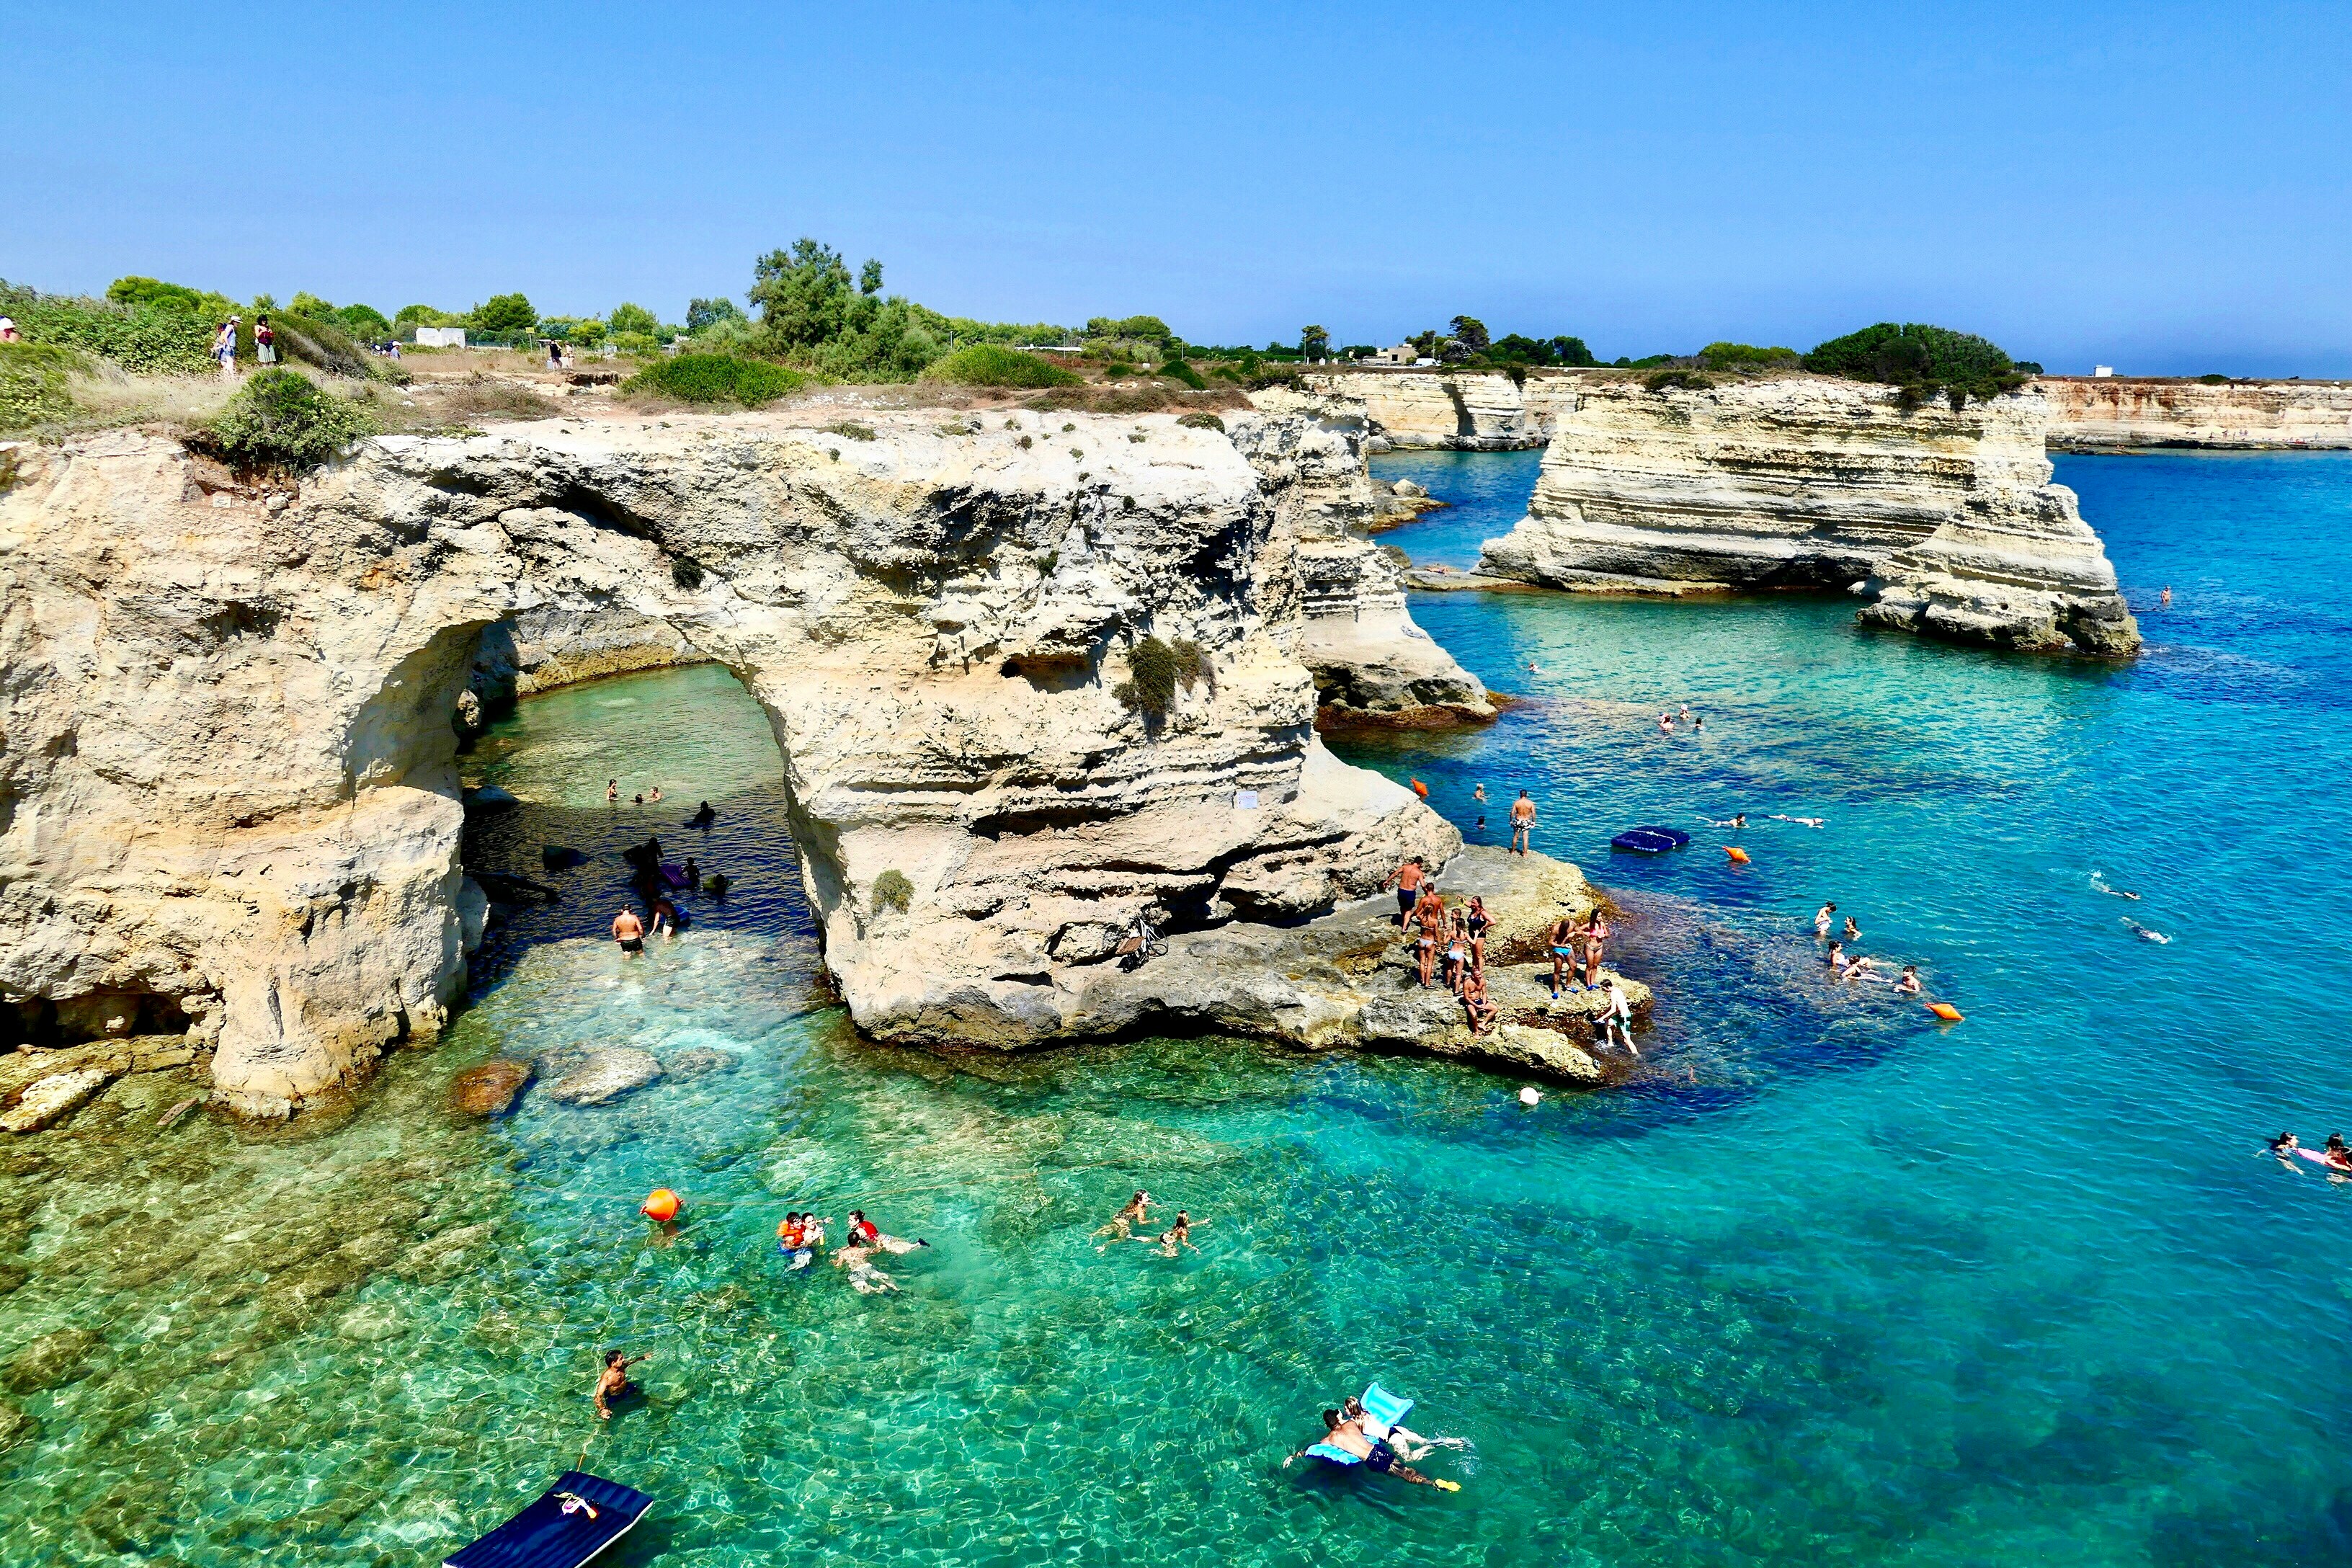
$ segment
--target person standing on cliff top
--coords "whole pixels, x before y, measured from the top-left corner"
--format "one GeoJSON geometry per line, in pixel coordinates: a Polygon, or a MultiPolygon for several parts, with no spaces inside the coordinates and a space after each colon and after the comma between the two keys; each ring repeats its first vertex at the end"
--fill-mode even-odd
{"type": "Polygon", "coordinates": [[[1420,858],[1410,858],[1382,885],[1383,889],[1394,886],[1398,900],[1398,921],[1401,931],[1410,923],[1426,874],[1420,858]]]}
{"type": "Polygon", "coordinates": [[[1536,818],[1536,808],[1527,790],[1522,789],[1511,808],[1512,838],[1511,851],[1524,856],[1529,852],[1529,839],[1532,826],[1536,818]]]}

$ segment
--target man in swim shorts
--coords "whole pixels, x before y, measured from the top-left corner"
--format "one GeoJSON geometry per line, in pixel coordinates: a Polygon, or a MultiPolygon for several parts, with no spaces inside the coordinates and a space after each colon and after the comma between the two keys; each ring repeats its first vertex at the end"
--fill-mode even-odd
{"type": "Polygon", "coordinates": [[[1370,1416],[1359,1397],[1350,1394],[1343,1403],[1341,1412],[1345,1419],[1353,1423],[1372,1441],[1388,1443],[1402,1459],[1412,1460],[1423,1458],[1441,1447],[1461,1449],[1468,1447],[1467,1439],[1458,1437],[1426,1437],[1400,1426],[1384,1425],[1370,1416]]]}
{"type": "MultiPolygon", "coordinates": [[[[1423,1475],[1400,1460],[1389,1443],[1370,1439],[1357,1423],[1344,1418],[1337,1409],[1327,1409],[1321,1414],[1328,1431],[1318,1441],[1359,1458],[1371,1469],[1416,1484],[1433,1485],[1447,1490],[1460,1490],[1458,1483],[1434,1479],[1423,1475]]],[[[1312,1445],[1286,1457],[1284,1466],[1309,1454],[1312,1445]]]]}
{"type": "Polygon", "coordinates": [[[1813,921],[1817,939],[1828,939],[1831,935],[1834,921],[1834,913],[1837,908],[1833,901],[1826,901],[1818,911],[1813,921]]]}
{"type": "Polygon", "coordinates": [[[1426,873],[1419,858],[1408,858],[1383,884],[1384,888],[1392,886],[1396,889],[1399,911],[1398,919],[1401,929],[1409,926],[1426,873]]]}
{"type": "Polygon", "coordinates": [[[1510,810],[1512,830],[1511,851],[1522,855],[1529,854],[1531,827],[1536,818],[1536,808],[1527,790],[1521,789],[1510,810]]]}
{"type": "Polygon", "coordinates": [[[644,925],[634,910],[625,907],[614,919],[612,925],[613,935],[624,954],[633,956],[642,953],[644,947],[644,925]]]}
{"type": "Polygon", "coordinates": [[[1604,1008],[1593,1022],[1597,1044],[1605,1044],[1612,1036],[1629,1053],[1638,1058],[1639,1053],[1632,1034],[1633,1015],[1626,995],[1616,987],[1613,976],[1604,976],[1601,983],[1604,1008]]]}

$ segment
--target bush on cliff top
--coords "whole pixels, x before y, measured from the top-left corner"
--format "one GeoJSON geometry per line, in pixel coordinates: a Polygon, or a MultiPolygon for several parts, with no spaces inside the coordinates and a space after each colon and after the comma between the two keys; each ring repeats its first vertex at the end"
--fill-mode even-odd
{"type": "Polygon", "coordinates": [[[1084,379],[1038,356],[997,344],[982,343],[965,347],[930,365],[922,374],[925,380],[973,387],[1044,388],[1080,384],[1084,379]]]}
{"type": "Polygon", "coordinates": [[[1942,393],[1957,412],[1971,395],[1982,401],[2018,389],[2039,367],[2020,364],[1983,337],[1927,324],[1883,322],[1819,345],[1803,358],[1803,368],[1820,374],[1894,385],[1906,408],[1942,393]]]}
{"type": "Polygon", "coordinates": [[[65,422],[77,411],[67,383],[69,373],[84,367],[80,354],[50,343],[0,342],[0,431],[13,431],[65,422]]]}
{"type": "Polygon", "coordinates": [[[769,362],[726,354],[688,353],[656,362],[624,383],[620,389],[624,395],[665,396],[685,402],[710,404],[732,403],[746,408],[757,408],[800,389],[809,380],[804,374],[769,362]]]}
{"type": "Polygon", "coordinates": [[[305,469],[321,465],[352,442],[376,432],[376,423],[368,412],[349,401],[326,394],[299,372],[273,367],[254,374],[194,443],[238,466],[305,469]]]}
{"type": "Polygon", "coordinates": [[[215,323],[184,310],[154,304],[127,305],[111,301],[46,294],[0,282],[0,313],[14,318],[26,342],[78,350],[112,361],[132,374],[204,374],[213,368],[210,355],[215,323]]]}

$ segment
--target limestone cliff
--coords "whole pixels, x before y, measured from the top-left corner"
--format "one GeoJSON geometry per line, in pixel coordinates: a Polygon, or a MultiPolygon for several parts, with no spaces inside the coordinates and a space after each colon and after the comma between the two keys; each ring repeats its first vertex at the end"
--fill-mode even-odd
{"type": "Polygon", "coordinates": [[[1860,615],[1868,623],[2000,646],[2113,654],[2134,651],[2139,640],[2097,536],[2079,517],[2073,491],[2053,483],[2043,447],[2048,405],[2032,391],[1954,411],[1941,402],[1906,411],[1888,389],[1807,376],[1653,393],[1632,382],[1589,385],[1549,446],[1528,518],[1481,552],[1484,574],[1558,587],[1610,593],[1804,587],[1854,590],[1874,600],[1860,615]]]}
{"type": "MultiPolygon", "coordinates": [[[[1362,413],[1371,450],[1405,449],[1511,450],[1546,446],[1561,418],[1574,408],[1580,382],[1575,376],[1556,372],[1532,372],[1522,384],[1496,373],[1366,368],[1310,373],[1301,377],[1300,390],[1307,395],[1329,398],[1362,413]]],[[[1277,391],[1252,395],[1262,407],[1288,395],[1277,391]]]]}
{"type": "Polygon", "coordinates": [[[6,700],[0,805],[0,987],[61,1038],[182,1027],[208,1046],[221,1097],[251,1111],[282,1108],[349,1075],[395,1039],[433,1033],[457,995],[482,907],[460,871],[453,721],[485,629],[501,625],[647,626],[735,669],[770,714],[827,962],[856,1021],[885,1037],[1020,1044],[1089,1028],[1087,994],[1131,914],[1157,900],[1188,923],[1295,919],[1369,891],[1404,852],[1445,859],[1459,839],[1404,790],[1330,759],[1313,737],[1314,686],[1261,579],[1279,503],[1231,439],[1165,417],[1054,416],[1061,434],[949,426],[917,414],[876,416],[874,436],[799,427],[788,415],[522,425],[463,438],[380,437],[292,492],[211,484],[173,441],[122,432],[16,453],[16,482],[0,498],[6,700]],[[1159,716],[1119,700],[1128,648],[1148,633],[1200,643],[1208,668],[1159,716]],[[912,885],[903,910],[875,900],[885,870],[912,885]]]}
{"type": "Polygon", "coordinates": [[[2052,408],[2049,444],[2055,450],[2083,450],[2174,447],[2239,448],[2293,447],[2352,448],[2352,382],[2262,381],[2209,384],[2189,380],[2106,377],[2044,377],[2036,383],[2052,408]]]}
{"type": "Polygon", "coordinates": [[[1255,573],[1260,600],[1284,647],[1313,673],[1327,721],[1340,722],[1404,720],[1482,721],[1493,716],[1493,701],[1482,684],[1411,619],[1394,554],[1372,543],[1363,532],[1380,506],[1364,461],[1365,424],[1360,415],[1326,398],[1276,393],[1264,397],[1261,413],[1227,416],[1234,444],[1257,470],[1276,515],[1255,573]]]}

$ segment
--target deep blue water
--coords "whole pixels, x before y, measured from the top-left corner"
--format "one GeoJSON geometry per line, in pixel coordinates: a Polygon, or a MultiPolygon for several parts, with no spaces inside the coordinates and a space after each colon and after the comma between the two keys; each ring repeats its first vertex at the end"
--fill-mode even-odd
{"type": "MultiPolygon", "coordinates": [[[[2142,605],[2151,647],[2126,667],[2000,657],[1856,631],[1849,601],[1796,598],[1680,605],[1524,595],[1417,595],[1421,622],[1492,683],[1530,699],[1489,731],[1351,745],[1351,758],[1414,777],[1475,837],[1474,785],[1538,801],[1538,847],[1581,862],[1626,908],[1622,961],[1661,997],[1630,1088],[1518,1108],[1513,1082],[1433,1062],[1293,1054],[1212,1038],[945,1060],[858,1043],[824,994],[782,820],[778,759],[757,709],[715,668],[632,677],[532,700],[468,765],[530,803],[482,826],[474,852],[534,876],[541,842],[587,849],[560,903],[494,935],[470,1009],[440,1048],[396,1057],[354,1110],[268,1131],[193,1118],[162,1137],[125,1089],[6,1156],[0,1334],[8,1399],[40,1426],[0,1456],[0,1561],[208,1567],[437,1562],[580,1458],[660,1500],[613,1562],[637,1564],[2320,1564],[2352,1556],[2352,1285],[2338,1262],[2352,1190],[2255,1153],[2281,1125],[2314,1141],[2351,1117],[2342,1016],[2352,879],[2334,847],[2352,458],[2304,456],[2074,459],[2061,466],[2142,605]],[[1422,1401],[1413,1426],[1473,1445],[1428,1461],[1460,1494],[1280,1465],[1327,1402],[1373,1377],[1422,1401]],[[442,1086],[474,1060],[642,1046],[677,1070],[614,1107],[567,1108],[534,1090],[500,1123],[450,1117],[442,1086]],[[649,827],[739,881],[684,937],[625,962],[598,934],[622,884],[615,850],[649,827]],[[900,1290],[860,1296],[837,1269],[784,1274],[769,1238],[784,1208],[858,1206],[933,1247],[887,1265],[900,1290]],[[1858,918],[1868,954],[1916,964],[1966,1022],[1822,977],[1808,921],[1824,898],[1858,918]],[[1199,1253],[1171,1260],[1091,1234],[1137,1184],[1203,1217],[1199,1253]],[[583,1396],[602,1346],[649,1350],[646,1403],[597,1424],[583,1396]],[[102,1342],[62,1382],[17,1373],[34,1337],[77,1327],[102,1342]],[[1691,849],[1660,861],[1609,854],[1611,833],[1652,819],[1691,829],[1691,849]],[[679,1233],[650,1233],[635,1208],[655,1184],[687,1193],[679,1233]],[[1705,819],[1743,811],[1750,865],[1733,868],[1705,819]],[[604,807],[611,775],[667,789],[661,808],[604,807]],[[666,827],[708,795],[722,813],[707,838],[666,827]],[[1657,710],[1689,701],[1705,733],[1659,736],[1657,710]]],[[[1390,538],[1464,564],[1524,506],[1534,454],[1381,458],[1463,502],[1390,538]]]]}

